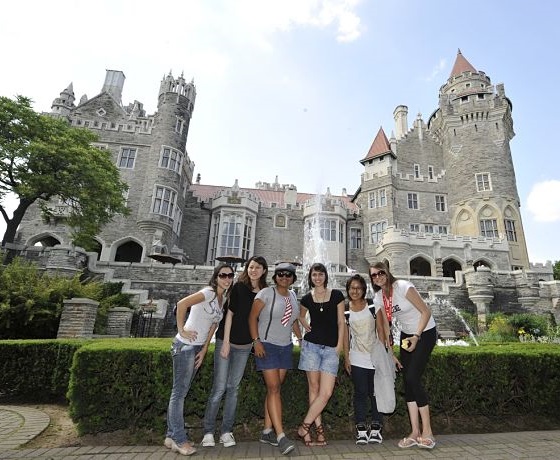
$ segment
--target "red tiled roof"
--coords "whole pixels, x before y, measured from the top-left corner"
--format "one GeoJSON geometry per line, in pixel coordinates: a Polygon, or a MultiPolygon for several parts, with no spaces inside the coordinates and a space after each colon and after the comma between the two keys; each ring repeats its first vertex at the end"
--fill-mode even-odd
{"type": "Polygon", "coordinates": [[[454,65],[451,72],[450,77],[456,76],[461,74],[466,71],[477,72],[475,68],[470,64],[466,58],[464,58],[459,48],[454,65]]]}
{"type": "Polygon", "coordinates": [[[389,153],[392,154],[391,147],[382,127],[381,126],[366,156],[362,161],[372,159],[389,153]]]}
{"type": "MultiPolygon", "coordinates": [[[[257,200],[261,202],[265,206],[269,207],[272,203],[276,203],[279,208],[285,208],[284,197],[284,190],[271,190],[252,188],[244,188],[240,187],[239,191],[247,192],[255,196],[257,200]]],[[[194,197],[198,198],[202,201],[208,201],[216,196],[220,191],[232,188],[228,186],[205,185],[199,184],[192,184],[189,188],[194,197]]],[[[313,199],[316,195],[314,194],[297,192],[296,203],[302,204],[309,200],[313,199]]],[[[351,197],[345,196],[338,196],[332,195],[333,198],[340,199],[344,201],[349,209],[356,210],[356,206],[350,201],[351,197]]]]}

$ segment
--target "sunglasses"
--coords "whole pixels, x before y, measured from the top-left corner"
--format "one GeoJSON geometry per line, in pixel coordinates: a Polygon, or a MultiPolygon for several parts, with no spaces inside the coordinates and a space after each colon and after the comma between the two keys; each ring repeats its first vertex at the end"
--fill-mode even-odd
{"type": "Polygon", "coordinates": [[[230,278],[228,279],[233,279],[234,277],[234,273],[230,272],[231,273],[219,273],[218,276],[219,278],[223,279],[230,278]]]}
{"type": "Polygon", "coordinates": [[[276,273],[276,276],[282,278],[286,278],[293,277],[293,273],[286,271],[284,272],[280,272],[276,273]]]}
{"type": "Polygon", "coordinates": [[[383,271],[381,271],[374,273],[370,273],[370,277],[373,279],[378,278],[378,277],[386,275],[387,274],[383,271]]]}

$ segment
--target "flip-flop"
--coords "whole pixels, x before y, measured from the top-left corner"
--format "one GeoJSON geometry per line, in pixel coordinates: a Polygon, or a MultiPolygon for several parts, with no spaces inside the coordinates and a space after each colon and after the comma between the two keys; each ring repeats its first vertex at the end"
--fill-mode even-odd
{"type": "Polygon", "coordinates": [[[410,448],[419,445],[419,444],[415,439],[406,437],[399,441],[398,446],[400,448],[410,448]]]}
{"type": "Polygon", "coordinates": [[[432,449],[435,447],[436,443],[435,439],[432,436],[428,437],[420,438],[418,443],[418,447],[428,449],[432,449]]]}

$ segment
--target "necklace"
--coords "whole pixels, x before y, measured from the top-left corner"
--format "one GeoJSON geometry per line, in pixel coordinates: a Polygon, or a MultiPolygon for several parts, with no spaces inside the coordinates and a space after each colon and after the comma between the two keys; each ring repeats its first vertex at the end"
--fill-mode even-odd
{"type": "Polygon", "coordinates": [[[319,300],[317,293],[316,292],[317,303],[319,303],[319,311],[322,312],[324,311],[323,305],[324,305],[325,300],[328,293],[328,292],[327,288],[323,293],[322,299],[320,303],[318,302],[319,300]]]}

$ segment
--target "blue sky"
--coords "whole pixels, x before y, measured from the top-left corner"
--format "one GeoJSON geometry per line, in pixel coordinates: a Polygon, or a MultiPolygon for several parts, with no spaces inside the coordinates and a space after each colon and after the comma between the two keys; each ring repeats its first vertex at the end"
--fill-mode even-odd
{"type": "Polygon", "coordinates": [[[553,141],[555,128],[560,125],[557,58],[560,30],[557,24],[560,8],[555,2],[515,0],[490,1],[320,0],[232,0],[134,1],[102,0],[94,2],[30,0],[3,4],[0,20],[0,40],[3,49],[0,94],[5,96],[24,95],[34,99],[36,110],[49,111],[53,99],[72,81],[77,100],[84,94],[91,98],[100,92],[107,69],[122,70],[126,76],[122,102],[127,104],[139,99],[150,114],[155,112],[160,79],[169,72],[194,79],[198,93],[187,148],[203,184],[232,185],[237,178],[241,187],[252,187],[259,181],[295,184],[299,191],[340,193],[344,187],[350,195],[358,188],[363,168],[358,161],[363,158],[381,125],[389,137],[394,125],[392,114],[396,105],[409,106],[409,127],[419,112],[425,121],[437,106],[439,88],[449,76],[458,48],[474,67],[487,73],[494,84],[504,82],[506,94],[512,101],[515,136],[511,145],[530,260],[536,262],[560,260],[560,249],[556,234],[560,219],[560,161],[553,141]]]}

